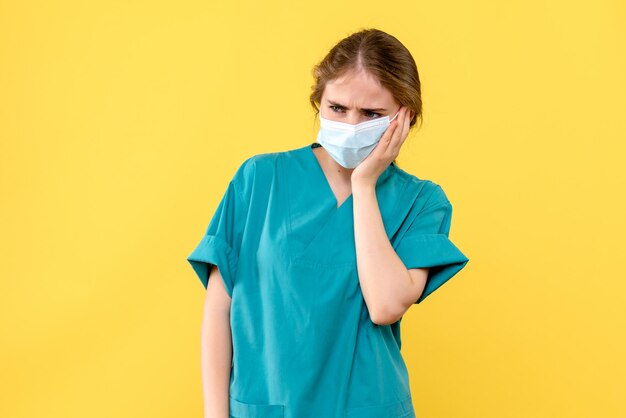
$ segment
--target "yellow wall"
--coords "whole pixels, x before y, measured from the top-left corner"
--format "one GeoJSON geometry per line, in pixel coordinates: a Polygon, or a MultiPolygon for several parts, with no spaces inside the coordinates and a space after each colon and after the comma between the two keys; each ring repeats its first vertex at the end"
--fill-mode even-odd
{"type": "Polygon", "coordinates": [[[626,7],[623,1],[516,1],[428,2],[332,2],[78,1],[0,1],[0,251],[0,417],[202,417],[199,336],[204,290],[185,258],[195,246],[237,166],[249,155],[304,146],[315,139],[316,129],[308,102],[312,67],[341,37],[365,27],[378,27],[398,37],[415,54],[423,84],[425,125],[408,138],[397,161],[406,171],[442,184],[455,208],[451,237],[471,260],[469,266],[422,304],[412,307],[403,320],[403,352],[409,365],[414,403],[419,417],[625,417],[626,329],[625,219],[626,63],[626,7]]]}

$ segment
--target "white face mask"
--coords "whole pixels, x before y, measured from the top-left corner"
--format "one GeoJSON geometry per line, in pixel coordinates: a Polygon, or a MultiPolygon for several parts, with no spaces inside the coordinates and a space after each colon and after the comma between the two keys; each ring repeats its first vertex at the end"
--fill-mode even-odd
{"type": "Polygon", "coordinates": [[[367,121],[354,125],[347,123],[330,120],[319,115],[320,119],[320,129],[318,133],[317,140],[338,164],[346,168],[354,168],[364,160],[371,152],[375,147],[390,124],[396,117],[399,113],[399,110],[394,117],[390,119],[386,116],[367,121]]]}

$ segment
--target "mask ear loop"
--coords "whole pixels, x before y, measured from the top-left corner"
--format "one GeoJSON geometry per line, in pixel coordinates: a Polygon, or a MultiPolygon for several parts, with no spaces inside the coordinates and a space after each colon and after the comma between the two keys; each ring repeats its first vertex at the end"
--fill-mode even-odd
{"type": "Polygon", "coordinates": [[[399,110],[396,114],[389,122],[393,121],[397,116],[399,114],[399,110]]]}

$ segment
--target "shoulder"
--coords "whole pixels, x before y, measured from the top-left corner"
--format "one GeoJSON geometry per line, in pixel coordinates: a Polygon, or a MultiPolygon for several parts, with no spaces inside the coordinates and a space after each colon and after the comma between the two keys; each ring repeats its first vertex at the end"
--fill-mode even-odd
{"type": "Polygon", "coordinates": [[[427,208],[442,205],[450,205],[450,202],[442,186],[431,179],[426,179],[420,178],[415,175],[408,172],[395,165],[394,166],[394,172],[396,177],[406,183],[405,192],[421,204],[413,205],[414,207],[427,208]]]}
{"type": "Polygon", "coordinates": [[[275,178],[279,165],[285,165],[287,161],[300,159],[303,148],[296,148],[281,151],[269,152],[254,154],[246,158],[238,167],[234,176],[233,181],[238,184],[243,185],[250,182],[268,180],[275,178]]]}
{"type": "Polygon", "coordinates": [[[263,153],[254,154],[244,159],[237,168],[231,182],[237,191],[244,197],[249,198],[253,188],[258,188],[265,184],[270,184],[275,175],[277,162],[280,152],[263,153]]]}
{"type": "Polygon", "coordinates": [[[244,159],[237,169],[233,179],[236,182],[242,182],[251,180],[257,175],[262,175],[271,173],[275,170],[276,162],[279,153],[261,153],[252,155],[244,159]]]}

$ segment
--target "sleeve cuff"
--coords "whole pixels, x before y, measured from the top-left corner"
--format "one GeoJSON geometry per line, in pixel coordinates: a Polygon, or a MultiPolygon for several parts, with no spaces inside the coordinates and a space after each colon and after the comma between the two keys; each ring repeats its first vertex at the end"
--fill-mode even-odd
{"type": "Polygon", "coordinates": [[[238,262],[238,257],[227,242],[221,237],[214,235],[205,235],[192,253],[188,256],[187,261],[191,264],[206,290],[208,283],[209,275],[212,265],[217,265],[228,295],[232,298],[233,284],[238,262]]]}
{"type": "Polygon", "coordinates": [[[429,272],[427,282],[421,296],[415,303],[419,303],[436,290],[457,273],[467,264],[469,260],[449,239],[445,234],[422,234],[403,238],[399,244],[396,252],[405,265],[406,269],[419,268],[429,268],[429,272]]]}

